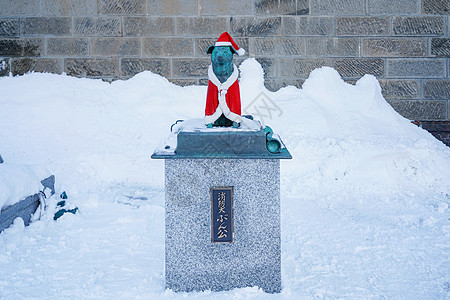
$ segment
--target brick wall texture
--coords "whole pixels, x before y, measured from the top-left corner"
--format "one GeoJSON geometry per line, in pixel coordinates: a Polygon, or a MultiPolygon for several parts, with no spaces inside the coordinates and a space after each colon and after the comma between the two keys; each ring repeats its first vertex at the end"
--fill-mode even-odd
{"type": "Polygon", "coordinates": [[[266,76],[266,85],[271,91],[287,85],[300,86],[314,68],[332,65],[346,80],[354,81],[367,73],[375,75],[381,82],[385,99],[406,118],[429,121],[448,121],[450,94],[450,0],[199,0],[30,0],[24,1],[0,0],[0,76],[23,74],[32,70],[40,72],[65,73],[76,76],[108,79],[128,78],[146,69],[162,75],[179,85],[204,84],[209,57],[205,51],[223,31],[228,31],[247,52],[244,58],[255,57],[263,66],[266,76]]]}

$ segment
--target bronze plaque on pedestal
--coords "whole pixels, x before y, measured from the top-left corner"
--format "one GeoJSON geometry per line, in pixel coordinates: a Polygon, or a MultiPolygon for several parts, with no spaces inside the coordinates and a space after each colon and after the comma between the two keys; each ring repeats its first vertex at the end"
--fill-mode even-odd
{"type": "Polygon", "coordinates": [[[211,236],[212,242],[217,243],[229,243],[233,242],[233,187],[212,187],[211,190],[211,236]]]}

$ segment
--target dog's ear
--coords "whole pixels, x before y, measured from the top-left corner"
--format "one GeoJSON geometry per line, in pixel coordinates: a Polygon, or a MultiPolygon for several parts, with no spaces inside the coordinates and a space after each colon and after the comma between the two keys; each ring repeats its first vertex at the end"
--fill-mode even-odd
{"type": "Polygon", "coordinates": [[[212,54],[213,51],[215,47],[213,44],[212,46],[208,47],[207,51],[205,52],[208,54],[212,54]]]}

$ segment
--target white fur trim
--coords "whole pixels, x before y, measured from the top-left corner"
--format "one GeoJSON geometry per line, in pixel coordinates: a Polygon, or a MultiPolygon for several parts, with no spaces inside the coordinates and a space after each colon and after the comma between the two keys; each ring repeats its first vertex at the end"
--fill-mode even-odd
{"type": "Polygon", "coordinates": [[[229,119],[234,122],[240,123],[243,119],[238,114],[231,112],[226,102],[226,95],[229,87],[233,84],[238,80],[238,74],[239,72],[236,66],[237,65],[233,65],[234,70],[230,77],[223,83],[220,82],[217,77],[214,73],[211,64],[208,69],[208,77],[211,82],[217,87],[218,93],[218,100],[219,104],[216,109],[213,115],[205,116],[205,124],[209,124],[212,123],[218,119],[222,113],[229,119]]]}
{"type": "Polygon", "coordinates": [[[232,46],[231,42],[217,42],[216,41],[215,46],[232,46]]]}
{"type": "Polygon", "coordinates": [[[242,117],[230,111],[231,112],[227,115],[225,116],[229,119],[234,122],[241,123],[242,121],[242,117]]]}
{"type": "Polygon", "coordinates": [[[239,48],[239,50],[236,50],[233,46],[231,42],[217,42],[216,41],[215,46],[230,46],[238,55],[239,56],[243,56],[245,54],[245,50],[243,48],[239,48]]]}
{"type": "Polygon", "coordinates": [[[236,66],[237,65],[233,65],[234,70],[230,77],[223,83],[221,83],[214,73],[212,66],[211,64],[208,69],[208,79],[215,85],[216,85],[219,91],[223,89],[228,90],[228,89],[238,78],[239,71],[238,70],[236,66]]]}
{"type": "Polygon", "coordinates": [[[219,106],[214,113],[215,114],[208,116],[209,115],[205,115],[205,123],[206,125],[214,122],[219,118],[222,113],[222,112],[219,106]]]}

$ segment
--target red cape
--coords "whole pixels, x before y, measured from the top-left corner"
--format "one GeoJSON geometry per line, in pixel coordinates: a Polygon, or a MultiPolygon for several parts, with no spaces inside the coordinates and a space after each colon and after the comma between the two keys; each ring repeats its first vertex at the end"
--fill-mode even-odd
{"type": "Polygon", "coordinates": [[[218,119],[222,113],[229,119],[239,123],[241,120],[241,105],[239,85],[237,74],[238,72],[236,67],[235,70],[228,80],[222,84],[218,80],[216,76],[212,72],[212,67],[208,70],[209,79],[206,102],[205,113],[205,123],[208,124],[212,123],[218,119]],[[221,105],[219,94],[219,87],[225,94],[225,100],[221,105]]]}

